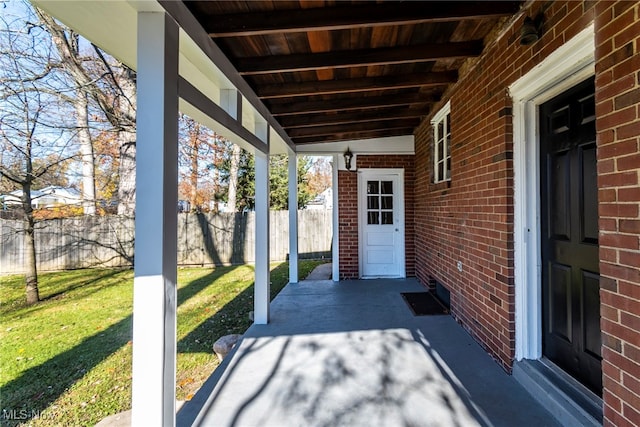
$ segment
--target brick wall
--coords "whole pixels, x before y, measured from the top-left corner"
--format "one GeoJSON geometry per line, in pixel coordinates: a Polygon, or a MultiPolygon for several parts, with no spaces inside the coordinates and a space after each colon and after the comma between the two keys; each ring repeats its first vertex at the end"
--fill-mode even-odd
{"type": "Polygon", "coordinates": [[[485,42],[486,48],[482,57],[465,65],[459,82],[445,97],[443,103],[451,99],[451,150],[452,160],[451,183],[432,184],[432,148],[430,118],[426,118],[416,132],[416,180],[424,184],[416,189],[417,276],[424,284],[434,277],[451,291],[452,313],[497,360],[509,372],[511,368],[515,350],[513,214],[513,171],[512,102],[507,87],[530,70],[543,59],[593,21],[593,2],[565,2],[535,2],[528,5],[527,16],[534,16],[542,10],[547,18],[542,38],[532,46],[520,46],[518,38],[524,15],[494,34],[485,42]],[[457,262],[462,262],[462,272],[457,269],[457,262]]]}
{"type": "Polygon", "coordinates": [[[358,248],[358,204],[357,181],[357,173],[342,170],[338,172],[338,204],[339,208],[338,212],[339,216],[338,222],[339,226],[339,271],[340,279],[356,279],[359,277],[358,248]]]}
{"type": "MultiPolygon", "coordinates": [[[[359,274],[358,245],[358,212],[357,173],[339,170],[338,181],[339,225],[340,279],[351,279],[358,278],[359,274]]],[[[406,273],[409,278],[415,276],[415,232],[414,219],[415,193],[414,189],[415,181],[414,156],[408,155],[357,155],[357,169],[382,168],[404,169],[405,211],[405,239],[406,273]]]]}
{"type": "Polygon", "coordinates": [[[519,46],[518,34],[524,15],[506,26],[502,36],[488,40],[482,57],[465,65],[459,83],[447,93],[443,103],[451,99],[452,181],[445,184],[432,184],[432,143],[428,117],[416,131],[416,181],[424,184],[416,186],[416,276],[425,283],[433,277],[450,289],[453,315],[508,370],[512,367],[515,346],[514,315],[513,220],[512,103],[506,88],[552,52],[595,20],[596,98],[600,232],[601,283],[605,425],[640,425],[640,54],[640,7],[638,2],[584,1],[528,3],[527,16],[534,16],[541,10],[547,19],[542,39],[532,46],[519,46]],[[455,268],[458,260],[464,265],[462,273],[455,268]]]}
{"type": "Polygon", "coordinates": [[[599,213],[600,217],[601,323],[603,334],[603,372],[605,426],[640,425],[640,184],[639,180],[640,160],[640,7],[638,2],[600,2],[595,6],[596,20],[596,100],[598,157],[599,213]]]}

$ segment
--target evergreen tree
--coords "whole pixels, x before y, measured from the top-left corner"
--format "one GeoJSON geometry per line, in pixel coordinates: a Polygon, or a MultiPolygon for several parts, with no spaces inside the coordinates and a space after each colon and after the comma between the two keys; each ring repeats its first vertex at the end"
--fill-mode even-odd
{"type": "MultiPolygon", "coordinates": [[[[236,210],[241,212],[255,210],[255,165],[254,156],[242,150],[240,154],[238,169],[236,205],[236,210]]],[[[274,210],[288,210],[288,157],[284,155],[275,155],[270,157],[270,208],[274,210]]],[[[308,173],[312,163],[308,157],[300,156],[298,160],[298,209],[304,209],[309,202],[317,195],[310,189],[308,181],[308,173]]],[[[220,172],[222,181],[228,185],[231,167],[231,156],[227,156],[222,163],[220,172]]],[[[223,201],[228,201],[226,192],[222,197],[223,201]]]]}

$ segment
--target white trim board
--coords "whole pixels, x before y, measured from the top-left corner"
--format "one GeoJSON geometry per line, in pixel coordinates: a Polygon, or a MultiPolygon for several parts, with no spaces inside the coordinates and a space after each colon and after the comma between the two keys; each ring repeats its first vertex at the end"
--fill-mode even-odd
{"type": "Polygon", "coordinates": [[[414,139],[413,135],[400,136],[357,140],[341,141],[322,143],[300,144],[296,146],[296,153],[301,154],[320,155],[325,154],[344,153],[348,147],[353,153],[364,154],[406,154],[410,155],[415,154],[414,139]]]}
{"type": "Polygon", "coordinates": [[[592,22],[588,27],[555,51],[539,64],[508,88],[513,99],[514,177],[514,244],[515,284],[516,360],[529,359],[539,359],[542,355],[541,278],[539,157],[538,106],[574,86],[578,83],[595,74],[595,59],[594,26],[592,22]]]}

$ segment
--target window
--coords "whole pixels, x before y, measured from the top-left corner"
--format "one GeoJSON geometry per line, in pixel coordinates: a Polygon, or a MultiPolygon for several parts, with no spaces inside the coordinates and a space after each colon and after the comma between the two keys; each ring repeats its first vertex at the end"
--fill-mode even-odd
{"type": "Polygon", "coordinates": [[[434,168],[433,181],[436,183],[452,179],[450,174],[451,166],[450,143],[450,101],[433,117],[431,122],[433,134],[434,151],[433,149],[434,168]]]}
{"type": "Polygon", "coordinates": [[[393,181],[375,180],[369,180],[367,183],[367,224],[372,225],[386,225],[393,224],[393,181]]]}

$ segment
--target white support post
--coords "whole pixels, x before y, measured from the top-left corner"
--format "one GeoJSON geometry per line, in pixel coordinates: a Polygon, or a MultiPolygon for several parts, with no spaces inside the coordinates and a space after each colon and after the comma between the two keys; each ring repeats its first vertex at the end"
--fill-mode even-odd
{"type": "Polygon", "coordinates": [[[332,169],[332,184],[333,206],[333,211],[332,226],[333,231],[332,248],[332,280],[336,282],[340,280],[339,273],[339,219],[338,196],[338,183],[339,155],[337,154],[333,156],[332,169]]]}
{"type": "Polygon", "coordinates": [[[298,210],[297,183],[298,179],[297,166],[297,157],[295,152],[290,151],[288,158],[288,195],[289,217],[289,283],[298,283],[299,278],[298,265],[298,210]]]}
{"type": "MultiPolygon", "coordinates": [[[[254,298],[254,323],[259,324],[267,324],[269,320],[270,290],[270,264],[269,229],[269,155],[256,150],[255,155],[255,220],[256,224],[255,235],[255,275],[254,298]]],[[[268,125],[264,124],[256,124],[256,135],[268,143],[268,125]]]]}
{"type": "Polygon", "coordinates": [[[176,299],[177,263],[177,189],[178,45],[178,26],[167,14],[156,12],[140,12],[138,17],[137,52],[137,134],[135,248],[133,341],[132,425],[158,425],[175,426],[176,299]]]}

